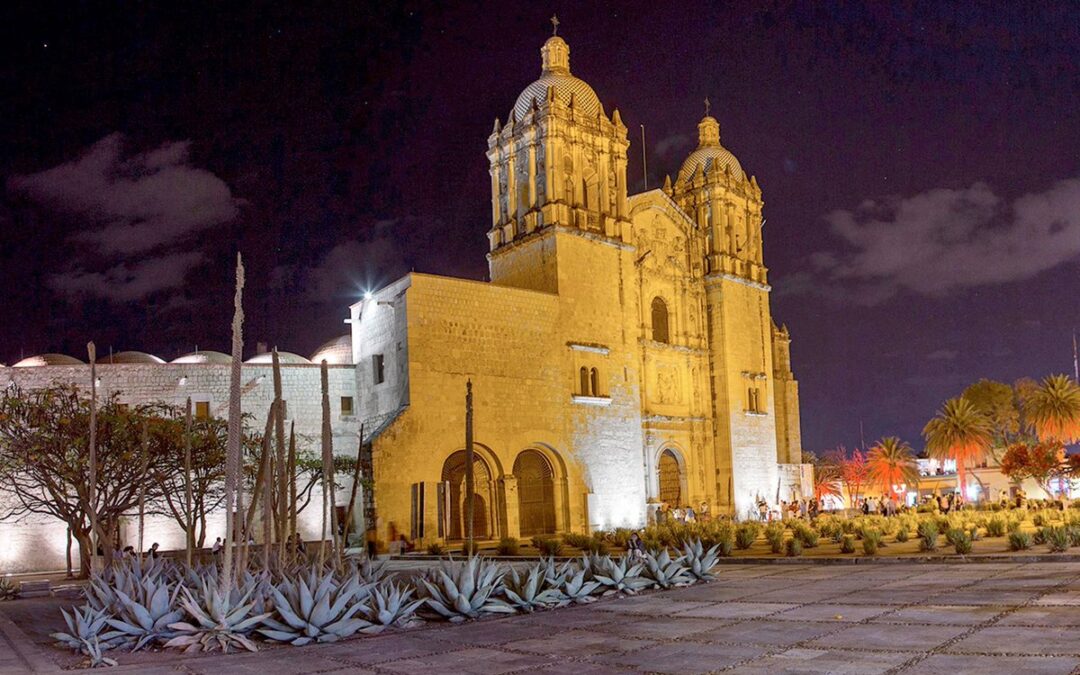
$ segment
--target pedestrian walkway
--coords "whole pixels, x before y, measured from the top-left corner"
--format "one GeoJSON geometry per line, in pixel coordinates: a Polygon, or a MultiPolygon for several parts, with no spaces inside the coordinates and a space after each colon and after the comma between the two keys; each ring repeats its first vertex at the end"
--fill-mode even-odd
{"type": "MultiPolygon", "coordinates": [[[[1080,673],[1080,563],[914,564],[842,566],[800,565],[735,565],[721,567],[716,582],[553,611],[454,625],[434,623],[418,629],[304,648],[272,647],[255,654],[189,656],[168,652],[144,655],[109,672],[168,673],[401,673],[607,673],[611,672],[856,673],[1080,673]]],[[[35,661],[0,655],[1,672],[37,670],[63,652],[40,647],[35,661]]]]}

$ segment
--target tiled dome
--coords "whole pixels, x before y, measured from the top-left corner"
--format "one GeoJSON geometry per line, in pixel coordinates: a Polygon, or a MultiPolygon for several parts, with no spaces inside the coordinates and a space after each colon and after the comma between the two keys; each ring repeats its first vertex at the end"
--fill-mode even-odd
{"type": "Polygon", "coordinates": [[[699,124],[699,146],[687,158],[682,165],[678,175],[678,182],[686,182],[692,177],[695,171],[705,171],[712,172],[715,167],[723,171],[730,169],[731,174],[739,180],[745,180],[746,176],[737,158],[728,150],[720,144],[719,133],[719,124],[713,117],[707,116],[699,124]]]}
{"type": "Polygon", "coordinates": [[[569,105],[572,99],[576,110],[588,116],[595,116],[603,111],[600,101],[593,89],[584,81],[572,75],[569,68],[569,48],[566,42],[556,35],[547,40],[542,49],[543,66],[540,78],[527,86],[518,97],[513,110],[515,117],[519,120],[529,113],[534,99],[540,104],[545,100],[549,87],[554,87],[556,95],[562,103],[569,105]]]}

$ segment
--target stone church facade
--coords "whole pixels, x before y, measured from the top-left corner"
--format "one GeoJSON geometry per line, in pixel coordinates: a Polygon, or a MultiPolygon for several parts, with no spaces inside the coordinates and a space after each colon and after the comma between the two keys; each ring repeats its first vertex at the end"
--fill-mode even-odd
{"type": "MultiPolygon", "coordinates": [[[[335,452],[355,455],[363,428],[362,458],[374,475],[365,511],[353,517],[383,543],[403,534],[421,544],[464,537],[465,382],[473,383],[476,495],[474,526],[477,537],[491,539],[642,525],[658,504],[708,506],[709,512],[748,518],[758,500],[775,501],[809,494],[810,486],[801,458],[798,384],[791,370],[790,335],[773,322],[762,242],[762,191],[721,142],[719,122],[707,115],[698,125],[699,142],[672,183],[636,195],[627,194],[627,130],[616,109],[609,117],[592,88],[570,72],[568,44],[555,35],[542,46],[542,74],[520,94],[504,123],[497,120],[487,143],[492,195],[488,254],[490,283],[413,273],[375,292],[350,308],[351,334],[328,344],[310,358],[283,356],[285,398],[299,434],[319,435],[319,361],[330,362],[335,452]]],[[[99,365],[103,389],[131,401],[182,403],[190,395],[205,414],[227,414],[228,356],[198,351],[168,363],[146,354],[121,353],[99,365]]],[[[46,354],[0,370],[0,386],[88,381],[87,366],[69,357],[46,354]]],[[[62,555],[63,529],[0,523],[0,549],[47,552],[50,560],[62,555]],[[48,537],[47,547],[35,547],[30,539],[48,537]]],[[[270,404],[269,357],[262,353],[244,364],[244,410],[262,420],[270,404]]],[[[180,547],[184,535],[163,522],[147,536],[180,547]]],[[[319,514],[312,512],[302,525],[308,537],[318,537],[319,514]]],[[[7,569],[26,567],[2,558],[7,569]]]]}
{"type": "Polygon", "coordinates": [[[541,77],[523,90],[504,123],[497,120],[487,142],[493,200],[488,253],[490,284],[413,273],[351,307],[352,341],[362,419],[378,432],[371,445],[380,538],[399,532],[424,540],[460,538],[464,527],[464,384],[471,379],[475,394],[476,533],[488,538],[639,525],[662,500],[673,506],[707,504],[711,512],[747,517],[759,498],[774,503],[809,491],[801,461],[798,386],[791,369],[789,333],[772,321],[762,246],[762,193],[756,181],[720,143],[719,123],[708,115],[698,124],[699,142],[672,184],[636,195],[627,195],[627,131],[616,109],[609,117],[591,87],[570,73],[568,44],[556,35],[543,44],[541,77]]]}

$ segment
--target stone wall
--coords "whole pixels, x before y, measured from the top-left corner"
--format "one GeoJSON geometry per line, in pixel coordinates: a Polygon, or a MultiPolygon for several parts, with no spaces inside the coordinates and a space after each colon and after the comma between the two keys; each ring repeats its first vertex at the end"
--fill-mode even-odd
{"type": "MultiPolygon", "coordinates": [[[[106,397],[115,393],[121,402],[132,403],[162,402],[182,407],[186,399],[209,402],[211,415],[227,418],[230,365],[225,364],[118,364],[96,366],[100,379],[99,396],[106,397]]],[[[0,522],[0,571],[13,573],[65,569],[66,525],[48,516],[29,516],[18,521],[0,522]]],[[[282,395],[288,408],[286,423],[295,422],[299,448],[320,452],[321,416],[321,391],[319,366],[311,364],[282,364],[282,395]]],[[[352,397],[356,403],[356,377],[352,365],[329,366],[329,385],[335,453],[355,456],[357,445],[358,416],[342,414],[342,397],[352,397]]],[[[62,383],[88,387],[89,365],[76,366],[44,366],[0,369],[0,388],[12,384],[25,389],[36,389],[62,383]]],[[[242,370],[243,412],[252,416],[248,424],[261,432],[273,398],[272,366],[245,364],[242,370]]],[[[184,548],[183,529],[170,518],[149,516],[145,522],[144,547],[156,541],[166,550],[184,548]]],[[[298,517],[298,528],[307,539],[318,538],[321,526],[321,491],[316,488],[309,506],[298,517]]],[[[123,523],[122,538],[126,544],[136,545],[137,517],[132,513],[123,523]]],[[[208,545],[218,536],[224,536],[224,514],[211,516],[208,526],[208,545]]],[[[337,495],[339,505],[348,499],[348,485],[337,495]]],[[[73,563],[78,566],[78,544],[73,543],[73,563]]],[[[261,531],[261,525],[255,525],[256,537],[261,531]]]]}

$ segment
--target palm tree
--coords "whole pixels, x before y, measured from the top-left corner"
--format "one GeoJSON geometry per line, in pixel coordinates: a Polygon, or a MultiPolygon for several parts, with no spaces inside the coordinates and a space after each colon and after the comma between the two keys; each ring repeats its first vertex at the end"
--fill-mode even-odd
{"type": "Polygon", "coordinates": [[[878,441],[870,450],[867,457],[868,472],[871,479],[879,484],[893,496],[897,496],[894,486],[902,483],[915,482],[918,476],[917,464],[911,446],[897,437],[886,437],[878,441]]]}
{"type": "Polygon", "coordinates": [[[955,459],[962,493],[966,497],[966,464],[981,462],[992,445],[992,432],[990,422],[975,406],[966,399],[959,397],[946,401],[938,415],[927,423],[923,431],[927,453],[935,459],[955,459]]]}
{"type": "Polygon", "coordinates": [[[1075,381],[1064,375],[1053,375],[1044,379],[1040,386],[1029,392],[1023,403],[1024,412],[1027,422],[1034,430],[1040,440],[1069,444],[1080,440],[1080,388],[1075,381]]]}

